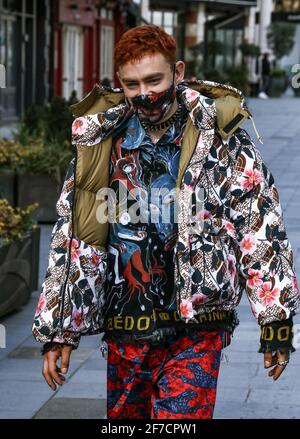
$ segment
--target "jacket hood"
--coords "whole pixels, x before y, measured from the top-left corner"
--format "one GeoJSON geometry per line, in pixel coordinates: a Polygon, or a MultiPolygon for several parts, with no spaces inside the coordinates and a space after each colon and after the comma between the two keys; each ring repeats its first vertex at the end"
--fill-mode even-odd
{"type": "MultiPolygon", "coordinates": [[[[245,99],[241,91],[229,85],[209,81],[199,80],[184,80],[176,87],[187,87],[214,101],[216,110],[216,114],[217,130],[225,141],[246,119],[252,118],[252,115],[247,107],[245,99]]],[[[75,117],[83,116],[93,111],[93,107],[97,105],[97,112],[104,111],[123,102],[125,98],[123,89],[117,88],[104,87],[96,83],[91,92],[80,101],[70,106],[72,112],[75,117]]]]}

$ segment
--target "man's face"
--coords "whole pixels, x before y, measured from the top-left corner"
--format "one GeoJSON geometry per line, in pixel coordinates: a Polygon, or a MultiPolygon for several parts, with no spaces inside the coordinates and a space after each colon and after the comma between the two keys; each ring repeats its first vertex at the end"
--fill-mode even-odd
{"type": "MultiPolygon", "coordinates": [[[[147,55],[138,61],[128,63],[119,67],[118,74],[125,96],[129,99],[142,94],[150,95],[152,93],[159,93],[166,90],[171,86],[173,79],[173,67],[160,52],[152,55],[147,55]]],[[[180,61],[176,62],[175,85],[183,79],[184,75],[184,63],[180,61]]]]}

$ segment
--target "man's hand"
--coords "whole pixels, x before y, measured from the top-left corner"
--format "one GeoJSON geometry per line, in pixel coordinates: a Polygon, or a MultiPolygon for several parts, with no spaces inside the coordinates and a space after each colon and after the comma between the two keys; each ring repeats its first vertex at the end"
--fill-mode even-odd
{"type": "Polygon", "coordinates": [[[66,374],[68,370],[70,358],[72,350],[72,346],[68,346],[61,344],[63,345],[57,346],[55,350],[51,350],[44,354],[43,369],[42,373],[46,381],[53,391],[57,390],[56,389],[56,384],[62,385],[66,378],[61,374],[66,374]],[[62,366],[58,367],[57,362],[60,357],[61,359],[61,365],[62,366]]]}
{"type": "Polygon", "coordinates": [[[271,367],[276,366],[268,372],[268,376],[273,377],[273,380],[277,380],[285,369],[287,365],[281,365],[277,363],[285,362],[289,360],[289,352],[287,351],[277,351],[275,355],[270,352],[264,354],[264,367],[267,369],[271,367]]]}

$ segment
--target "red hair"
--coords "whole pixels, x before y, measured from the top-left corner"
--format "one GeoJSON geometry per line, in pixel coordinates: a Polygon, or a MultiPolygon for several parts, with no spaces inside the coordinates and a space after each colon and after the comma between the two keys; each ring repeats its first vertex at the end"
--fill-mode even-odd
{"type": "Polygon", "coordinates": [[[122,35],[115,48],[114,57],[115,65],[117,69],[121,66],[129,62],[138,61],[146,55],[152,55],[156,53],[161,53],[172,66],[176,61],[176,43],[173,37],[160,27],[152,24],[148,25],[142,25],[131,29],[122,35]]]}

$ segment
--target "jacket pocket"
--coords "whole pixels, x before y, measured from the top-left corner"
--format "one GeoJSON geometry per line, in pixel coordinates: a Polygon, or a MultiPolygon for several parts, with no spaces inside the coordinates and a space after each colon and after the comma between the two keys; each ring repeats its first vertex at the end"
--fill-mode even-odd
{"type": "Polygon", "coordinates": [[[219,305],[224,302],[231,301],[237,290],[238,282],[238,278],[235,255],[230,249],[230,237],[222,235],[202,234],[191,235],[190,242],[190,256],[192,289],[192,301],[195,306],[200,305],[219,305]]]}

